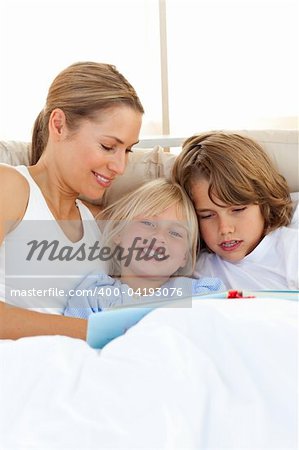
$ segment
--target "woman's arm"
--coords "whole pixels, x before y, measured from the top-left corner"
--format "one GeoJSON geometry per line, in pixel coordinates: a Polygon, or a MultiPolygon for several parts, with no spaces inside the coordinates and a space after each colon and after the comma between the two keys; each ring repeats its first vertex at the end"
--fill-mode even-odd
{"type": "MultiPolygon", "coordinates": [[[[27,336],[48,335],[62,335],[84,339],[86,336],[87,322],[81,319],[69,318],[62,316],[42,313],[16,307],[0,301],[0,338],[5,339],[15,339],[27,336]]],[[[25,212],[29,193],[29,187],[27,181],[14,168],[6,166],[0,165],[0,175],[2,188],[0,194],[0,246],[10,228],[21,220],[25,212]]]]}
{"type": "Polygon", "coordinates": [[[3,302],[0,302],[0,339],[17,339],[23,337],[43,335],[62,335],[86,340],[87,325],[87,321],[82,319],[71,318],[58,315],[41,313],[15,307],[3,302]]]}

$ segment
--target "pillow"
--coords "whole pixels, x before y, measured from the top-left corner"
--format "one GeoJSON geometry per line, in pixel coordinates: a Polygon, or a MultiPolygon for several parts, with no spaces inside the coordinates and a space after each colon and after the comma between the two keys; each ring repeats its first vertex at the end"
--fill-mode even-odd
{"type": "Polygon", "coordinates": [[[249,137],[257,141],[267,152],[281,174],[286,178],[291,192],[296,192],[299,188],[299,179],[298,174],[299,168],[298,145],[298,130],[295,129],[285,130],[272,129],[274,130],[234,130],[234,131],[249,137]]]}
{"type": "Polygon", "coordinates": [[[30,145],[28,142],[11,141],[0,141],[0,162],[15,166],[20,165],[29,165],[30,145]]]}
{"type": "MultiPolygon", "coordinates": [[[[90,202],[94,204],[107,206],[120,198],[125,194],[132,191],[147,182],[160,177],[169,177],[174,160],[176,156],[169,152],[165,152],[162,147],[156,146],[152,149],[142,149],[134,148],[133,153],[129,154],[128,164],[124,174],[116,178],[110,188],[106,190],[103,198],[90,202]]],[[[91,201],[82,196],[79,198],[91,201]]]]}
{"type": "MultiPolygon", "coordinates": [[[[161,147],[157,146],[152,149],[136,148],[129,156],[129,161],[124,175],[117,178],[102,199],[91,203],[100,204],[109,204],[126,193],[138,187],[144,183],[158,177],[168,176],[175,158],[175,154],[164,151],[161,147]]],[[[298,164],[298,130],[228,130],[246,135],[256,140],[268,153],[278,168],[279,172],[286,178],[291,191],[299,191],[298,164]]],[[[15,165],[23,164],[28,166],[29,160],[29,156],[30,144],[25,142],[9,141],[0,141],[0,161],[8,164],[15,165]]]]}
{"type": "Polygon", "coordinates": [[[299,222],[299,192],[293,192],[291,193],[291,197],[293,204],[293,215],[291,224],[289,226],[293,228],[297,228],[298,230],[299,222]]]}

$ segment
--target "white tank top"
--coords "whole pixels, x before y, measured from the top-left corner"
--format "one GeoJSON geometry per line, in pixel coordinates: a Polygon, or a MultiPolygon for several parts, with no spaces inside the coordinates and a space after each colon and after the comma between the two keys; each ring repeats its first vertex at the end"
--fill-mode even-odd
{"type": "Polygon", "coordinates": [[[16,168],[28,181],[30,189],[28,203],[23,219],[14,230],[7,235],[5,241],[0,247],[0,298],[5,298],[8,303],[21,307],[48,313],[62,314],[66,305],[68,297],[75,294],[76,287],[84,276],[91,271],[96,270],[103,273],[107,273],[107,257],[101,257],[102,240],[100,230],[91,212],[80,200],[75,200],[82,220],[83,236],[79,241],[73,242],[66,236],[51,212],[40,189],[31,176],[26,166],[17,166],[16,168]]]}

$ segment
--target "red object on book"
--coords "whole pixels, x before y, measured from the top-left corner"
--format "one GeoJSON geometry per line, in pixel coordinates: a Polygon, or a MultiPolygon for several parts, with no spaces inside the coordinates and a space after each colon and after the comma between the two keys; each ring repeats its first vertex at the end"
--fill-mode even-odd
{"type": "Polygon", "coordinates": [[[242,291],[234,290],[229,290],[227,296],[228,299],[245,298],[256,298],[253,296],[243,296],[243,292],[242,291]]]}

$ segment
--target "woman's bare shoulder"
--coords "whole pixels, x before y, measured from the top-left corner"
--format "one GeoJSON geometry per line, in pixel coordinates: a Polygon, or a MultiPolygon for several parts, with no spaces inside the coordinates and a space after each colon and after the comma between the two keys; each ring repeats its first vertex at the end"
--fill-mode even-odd
{"type": "Polygon", "coordinates": [[[26,180],[21,174],[15,167],[7,164],[1,163],[0,164],[0,170],[1,176],[5,177],[8,179],[12,178],[13,179],[18,179],[18,178],[22,179],[26,181],[26,180]]]}
{"type": "Polygon", "coordinates": [[[25,177],[18,171],[17,171],[15,167],[4,164],[0,164],[0,168],[1,182],[3,188],[5,188],[1,190],[1,193],[7,196],[7,190],[25,189],[29,191],[29,186],[27,181],[25,177]]]}

